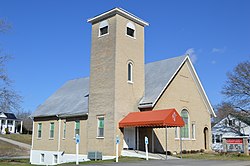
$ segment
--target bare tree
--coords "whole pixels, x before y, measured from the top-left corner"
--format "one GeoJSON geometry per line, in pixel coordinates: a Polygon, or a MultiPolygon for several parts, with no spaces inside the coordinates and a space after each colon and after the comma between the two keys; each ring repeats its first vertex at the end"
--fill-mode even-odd
{"type": "Polygon", "coordinates": [[[227,75],[228,79],[224,87],[223,86],[222,94],[224,94],[234,106],[234,107],[239,109],[243,111],[248,111],[250,108],[250,61],[247,61],[240,63],[234,68],[233,72],[228,73],[227,75]]]}
{"type": "Polygon", "coordinates": [[[8,31],[11,27],[11,25],[4,20],[2,19],[0,19],[0,33],[8,31]]]}
{"type": "Polygon", "coordinates": [[[227,102],[222,102],[222,103],[215,106],[216,111],[217,119],[220,120],[226,117],[230,114],[234,114],[238,111],[233,107],[235,106],[231,103],[227,102]]]}
{"type": "MultiPolygon", "coordinates": [[[[8,74],[6,70],[6,64],[11,58],[11,56],[7,55],[4,54],[3,51],[0,50],[0,111],[5,112],[13,112],[16,110],[20,109],[20,104],[22,101],[22,97],[13,89],[12,88],[12,82],[9,78],[8,74]]],[[[6,32],[10,27],[10,25],[5,22],[6,21],[0,19],[0,35],[2,32],[6,32]]]]}
{"type": "MultiPolygon", "coordinates": [[[[22,119],[23,121],[23,133],[30,134],[32,134],[33,124],[33,122],[31,118],[30,119],[31,112],[30,110],[24,111],[26,110],[18,110],[16,114],[16,116],[18,119],[22,119]]],[[[19,127],[21,127],[20,125],[19,127]]]]}

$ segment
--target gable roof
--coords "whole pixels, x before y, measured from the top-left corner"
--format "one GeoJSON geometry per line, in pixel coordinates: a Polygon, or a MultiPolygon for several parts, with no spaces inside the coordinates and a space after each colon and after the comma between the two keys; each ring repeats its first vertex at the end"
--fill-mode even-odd
{"type": "Polygon", "coordinates": [[[56,116],[70,116],[83,115],[88,113],[88,104],[89,82],[89,77],[84,77],[86,78],[81,78],[68,81],[51,96],[41,105],[32,113],[31,117],[37,117],[56,116]]]}
{"type": "Polygon", "coordinates": [[[0,118],[9,119],[17,119],[15,115],[12,113],[10,113],[0,112],[1,117],[0,118]]]}
{"type": "Polygon", "coordinates": [[[145,93],[143,97],[140,101],[138,107],[141,108],[153,108],[165,90],[174,78],[181,68],[186,61],[187,63],[193,79],[195,82],[199,92],[206,107],[208,112],[213,116],[216,117],[216,115],[205,92],[203,87],[188,55],[184,55],[182,56],[176,57],[160,61],[150,63],[145,65],[145,93]]]}
{"type": "MultiPolygon", "coordinates": [[[[249,135],[250,133],[248,133],[250,128],[250,125],[249,125],[243,121],[237,118],[236,116],[230,114],[228,115],[216,123],[212,128],[212,133],[216,135],[219,134],[217,135],[223,134],[223,136],[238,136],[246,134],[249,135]],[[237,125],[233,126],[229,126],[225,124],[225,120],[228,119],[226,120],[231,120],[235,119],[236,122],[234,123],[237,125]],[[241,123],[240,127],[240,131],[239,128],[239,122],[241,123]]],[[[229,123],[228,121],[227,123],[229,123]]]]}
{"type": "Polygon", "coordinates": [[[145,67],[145,91],[144,96],[139,103],[139,108],[147,107],[152,105],[159,97],[159,96],[165,88],[170,82],[184,61],[186,57],[186,55],[182,56],[163,60],[146,64],[145,67]]]}

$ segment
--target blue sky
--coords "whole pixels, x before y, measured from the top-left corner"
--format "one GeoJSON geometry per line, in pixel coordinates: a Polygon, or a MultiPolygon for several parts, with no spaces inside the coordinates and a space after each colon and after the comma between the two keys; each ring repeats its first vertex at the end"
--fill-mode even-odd
{"type": "Polygon", "coordinates": [[[91,25],[85,20],[115,7],[120,7],[134,14],[150,23],[150,26],[145,28],[145,59],[146,63],[181,55],[187,52],[191,54],[196,70],[210,100],[212,105],[216,105],[224,99],[220,92],[222,87],[226,80],[226,73],[231,70],[240,62],[250,59],[250,1],[246,0],[208,0],[204,1],[196,0],[156,0],[152,1],[138,0],[93,0],[89,1],[77,0],[72,1],[68,0],[39,0],[41,1],[27,0],[23,1],[17,0],[0,0],[0,19],[3,19],[12,24],[12,29],[8,32],[4,34],[0,34],[0,47],[4,52],[13,56],[14,58],[8,65],[8,72],[12,80],[14,80],[14,88],[24,97],[24,101],[22,105],[24,109],[34,111],[38,105],[42,103],[61,86],[68,80],[82,77],[89,76],[91,40],[91,25]]]}

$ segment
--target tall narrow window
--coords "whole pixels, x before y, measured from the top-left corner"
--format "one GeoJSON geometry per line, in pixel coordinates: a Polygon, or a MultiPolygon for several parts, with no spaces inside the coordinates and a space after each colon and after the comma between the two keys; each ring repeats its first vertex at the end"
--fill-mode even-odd
{"type": "Polygon", "coordinates": [[[64,124],[63,129],[63,137],[65,140],[66,136],[66,121],[62,124],[64,124]]]}
{"type": "Polygon", "coordinates": [[[78,121],[75,121],[75,137],[77,134],[80,135],[80,121],[76,120],[78,121]]]}
{"type": "Polygon", "coordinates": [[[44,163],[44,156],[43,152],[40,156],[40,162],[43,163],[44,163]]]}
{"type": "Polygon", "coordinates": [[[101,116],[97,118],[98,120],[98,132],[97,130],[98,134],[97,132],[97,137],[104,137],[104,118],[105,117],[101,116]]]}
{"type": "Polygon", "coordinates": [[[132,62],[129,62],[128,65],[128,80],[129,82],[133,82],[133,66],[132,62]]]}
{"type": "Polygon", "coordinates": [[[181,116],[183,119],[183,120],[185,123],[184,127],[182,127],[181,132],[181,137],[184,138],[189,138],[189,118],[188,111],[184,109],[183,111],[182,109],[181,116]]]}
{"type": "Polygon", "coordinates": [[[109,21],[105,20],[101,22],[99,26],[99,36],[102,36],[109,33],[109,27],[108,22],[109,21]]]}
{"type": "Polygon", "coordinates": [[[195,139],[195,124],[193,122],[192,127],[192,139],[195,139]]]}
{"type": "Polygon", "coordinates": [[[50,125],[50,133],[49,138],[54,138],[54,122],[51,122],[50,125]]]}
{"type": "Polygon", "coordinates": [[[42,132],[42,123],[38,123],[38,133],[37,138],[41,138],[42,132]]]}
{"type": "Polygon", "coordinates": [[[58,160],[58,155],[55,154],[54,157],[54,164],[57,164],[58,160]]]}
{"type": "Polygon", "coordinates": [[[175,127],[175,138],[179,138],[178,129],[178,127],[175,127]]]}
{"type": "Polygon", "coordinates": [[[132,22],[128,22],[130,23],[127,23],[126,30],[126,34],[131,37],[135,38],[135,27],[133,23],[132,22]]]}

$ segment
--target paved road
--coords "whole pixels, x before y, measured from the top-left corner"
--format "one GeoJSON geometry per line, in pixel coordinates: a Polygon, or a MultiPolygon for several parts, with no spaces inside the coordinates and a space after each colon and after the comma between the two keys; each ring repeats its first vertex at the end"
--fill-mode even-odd
{"type": "Polygon", "coordinates": [[[23,143],[9,139],[1,137],[0,136],[0,140],[13,144],[21,147],[29,150],[31,149],[31,145],[23,143]]]}
{"type": "Polygon", "coordinates": [[[156,160],[144,161],[129,163],[115,163],[103,164],[99,164],[89,165],[92,166],[250,166],[250,161],[227,161],[201,160],[183,159],[179,160],[156,160]]]}

